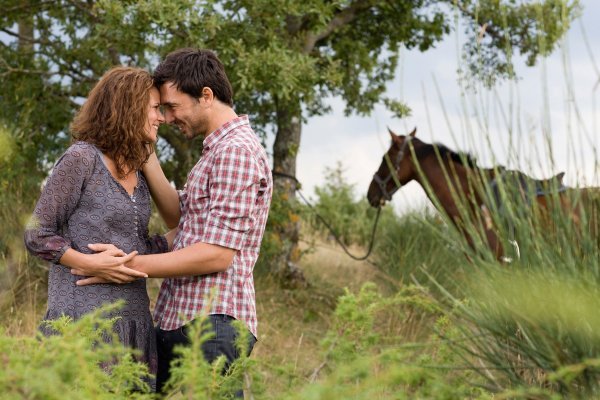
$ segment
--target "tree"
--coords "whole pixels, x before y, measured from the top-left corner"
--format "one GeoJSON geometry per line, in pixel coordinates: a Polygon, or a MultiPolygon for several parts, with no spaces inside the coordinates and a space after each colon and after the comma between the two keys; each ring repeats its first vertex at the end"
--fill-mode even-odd
{"type": "MultiPolygon", "coordinates": [[[[346,113],[368,114],[379,101],[401,115],[408,112],[407,106],[384,95],[386,85],[394,76],[401,47],[426,51],[451,31],[455,15],[459,16],[468,35],[473,38],[465,47],[464,54],[473,76],[492,84],[496,78],[513,78],[511,52],[520,51],[532,66],[539,56],[549,54],[579,11],[578,0],[547,0],[532,2],[509,0],[303,0],[127,0],[4,0],[3,15],[0,19],[0,75],[3,79],[1,119],[18,121],[29,143],[47,145],[34,153],[37,163],[50,157],[65,139],[68,122],[90,87],[106,69],[115,64],[133,64],[151,69],[162,55],[179,47],[190,46],[215,49],[226,66],[234,89],[237,110],[251,115],[255,129],[261,133],[275,132],[275,142],[272,150],[276,192],[284,200],[294,201],[297,182],[285,176],[295,176],[303,122],[309,117],[330,111],[324,99],[330,96],[340,96],[346,101],[346,113]]],[[[170,164],[169,170],[175,182],[181,183],[198,153],[200,145],[187,143],[175,132],[165,128],[162,132],[170,164]]],[[[297,253],[298,222],[292,218],[277,228],[285,239],[281,257],[273,264],[275,273],[282,277],[295,276],[293,264],[297,253]]]]}

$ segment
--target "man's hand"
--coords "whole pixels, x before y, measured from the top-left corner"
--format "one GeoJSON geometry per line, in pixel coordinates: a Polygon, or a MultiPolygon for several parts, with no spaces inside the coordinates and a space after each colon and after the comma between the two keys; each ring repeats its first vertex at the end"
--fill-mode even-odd
{"type": "Polygon", "coordinates": [[[71,269],[71,273],[75,275],[89,276],[91,277],[77,281],[78,286],[100,283],[128,283],[140,278],[146,278],[148,274],[126,267],[125,264],[133,259],[138,254],[137,250],[127,254],[120,249],[111,244],[89,244],[88,247],[98,253],[86,255],[86,263],[81,263],[71,269]]]}

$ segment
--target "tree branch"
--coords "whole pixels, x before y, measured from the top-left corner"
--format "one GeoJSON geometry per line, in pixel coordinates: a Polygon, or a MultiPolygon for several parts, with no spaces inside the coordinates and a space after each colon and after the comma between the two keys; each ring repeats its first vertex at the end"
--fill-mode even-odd
{"type": "Polygon", "coordinates": [[[178,37],[182,39],[188,39],[189,35],[179,30],[176,30],[168,26],[167,31],[174,36],[178,37]]]}
{"type": "Polygon", "coordinates": [[[77,9],[85,13],[90,17],[93,22],[98,23],[100,22],[100,20],[96,14],[95,14],[91,11],[92,7],[93,6],[88,3],[79,1],[71,0],[67,0],[67,2],[71,4],[77,9]]]}
{"type": "Polygon", "coordinates": [[[453,0],[448,0],[447,3],[451,6],[455,7],[464,15],[468,17],[472,20],[479,26],[480,30],[478,34],[481,39],[485,34],[487,34],[497,41],[501,41],[505,37],[501,33],[496,30],[494,26],[486,22],[482,24],[480,24],[475,13],[465,7],[463,3],[453,0]]]}
{"type": "Polygon", "coordinates": [[[9,14],[13,12],[19,12],[25,10],[31,9],[35,6],[40,8],[41,9],[45,7],[43,6],[51,5],[59,2],[56,0],[49,0],[47,1],[41,1],[36,3],[35,5],[31,3],[21,4],[17,6],[11,7],[13,8],[4,9],[3,12],[5,14],[9,14]]]}
{"type": "Polygon", "coordinates": [[[8,29],[4,28],[0,28],[0,32],[2,32],[21,41],[27,42],[33,44],[50,45],[52,44],[48,41],[42,40],[36,40],[35,38],[28,36],[21,35],[8,29]]]}
{"type": "Polygon", "coordinates": [[[4,71],[0,73],[0,76],[4,77],[14,73],[19,73],[37,75],[43,75],[49,77],[56,74],[48,71],[39,70],[25,69],[12,67],[4,58],[0,57],[0,70],[4,68],[4,71]]]}
{"type": "Polygon", "coordinates": [[[373,2],[370,0],[358,0],[346,8],[341,10],[329,23],[321,32],[314,33],[308,32],[304,41],[303,52],[306,54],[312,52],[317,42],[329,36],[336,30],[343,26],[348,24],[354,20],[358,16],[360,12],[371,7],[373,2]]]}

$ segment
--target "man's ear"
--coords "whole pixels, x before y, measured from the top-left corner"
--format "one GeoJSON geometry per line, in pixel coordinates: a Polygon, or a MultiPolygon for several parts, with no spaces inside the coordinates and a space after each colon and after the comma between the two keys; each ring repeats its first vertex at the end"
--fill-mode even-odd
{"type": "Polygon", "coordinates": [[[199,101],[202,101],[211,105],[214,99],[214,94],[211,88],[207,87],[203,87],[201,92],[200,94],[199,101]]]}

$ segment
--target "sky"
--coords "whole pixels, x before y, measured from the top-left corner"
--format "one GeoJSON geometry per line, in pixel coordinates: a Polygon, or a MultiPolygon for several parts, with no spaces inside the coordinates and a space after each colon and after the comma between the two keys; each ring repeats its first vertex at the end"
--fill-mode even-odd
{"type": "MultiPolygon", "coordinates": [[[[428,142],[440,142],[455,150],[470,151],[484,167],[498,164],[520,169],[540,180],[562,171],[566,171],[565,182],[568,186],[600,186],[600,141],[598,132],[600,92],[600,0],[582,0],[583,14],[573,25],[559,47],[547,58],[541,59],[535,67],[527,67],[521,59],[515,65],[519,79],[517,83],[504,83],[496,86],[492,91],[478,90],[477,94],[461,92],[457,72],[462,37],[454,33],[448,36],[434,48],[424,53],[403,50],[396,78],[387,87],[388,94],[404,101],[412,110],[411,116],[399,120],[383,107],[377,107],[369,117],[343,116],[344,102],[339,98],[328,99],[334,111],[324,116],[310,118],[302,129],[301,145],[297,161],[297,176],[302,185],[302,193],[314,199],[314,187],[324,185],[324,171],[341,163],[346,181],[354,185],[357,196],[366,196],[368,186],[390,142],[387,126],[398,134],[408,133],[416,126],[419,139],[428,142]]],[[[399,214],[432,206],[417,183],[411,182],[395,194],[392,205],[399,214]]]]}

